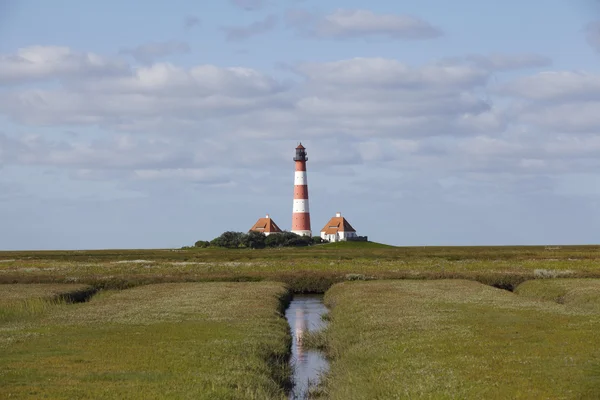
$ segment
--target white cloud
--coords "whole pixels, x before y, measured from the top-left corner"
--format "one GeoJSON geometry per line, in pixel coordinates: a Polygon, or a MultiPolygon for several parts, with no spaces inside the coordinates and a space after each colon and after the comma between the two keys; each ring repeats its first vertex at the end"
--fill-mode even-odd
{"type": "Polygon", "coordinates": [[[88,52],[77,52],[67,47],[49,46],[32,46],[19,49],[16,54],[4,55],[0,56],[0,84],[12,84],[37,80],[69,78],[80,77],[90,77],[113,76],[127,71],[126,64],[121,61],[104,57],[88,52]]]}
{"type": "Polygon", "coordinates": [[[297,101],[294,111],[304,123],[304,130],[316,135],[322,135],[324,130],[359,137],[363,136],[410,137],[437,135],[457,135],[472,134],[473,130],[484,129],[487,133],[491,128],[495,131],[502,127],[501,116],[476,93],[478,88],[485,85],[489,73],[478,68],[458,65],[444,66],[435,64],[418,67],[412,67],[394,60],[378,58],[357,58],[335,62],[302,64],[296,70],[306,78],[304,96],[297,101]]]}
{"type": "Polygon", "coordinates": [[[501,85],[495,90],[500,94],[535,100],[581,100],[600,99],[600,75],[583,72],[571,71],[545,71],[537,74],[516,79],[506,84],[501,85]]]}
{"type": "Polygon", "coordinates": [[[164,62],[133,69],[128,75],[86,80],[65,81],[62,88],[51,90],[32,89],[7,91],[0,94],[0,110],[21,122],[35,124],[96,124],[106,127],[137,130],[157,128],[156,121],[167,130],[179,127],[190,130],[200,123],[231,135],[262,137],[335,134],[380,136],[438,134],[460,134],[460,130],[470,131],[483,121],[483,115],[490,112],[490,106],[474,92],[486,83],[488,72],[475,67],[462,65],[430,65],[411,67],[394,60],[358,58],[338,62],[303,64],[296,69],[304,79],[291,87],[255,70],[238,67],[226,68],[203,64],[186,70],[164,62]]]}
{"type": "Polygon", "coordinates": [[[586,101],[582,102],[574,102],[559,104],[530,105],[529,107],[525,107],[518,115],[518,120],[523,123],[535,125],[541,129],[548,130],[555,132],[579,132],[600,133],[600,101],[586,101]]]}
{"type": "Polygon", "coordinates": [[[524,148],[522,143],[513,140],[509,141],[504,138],[498,138],[486,136],[476,136],[459,144],[459,148],[466,154],[477,157],[504,156],[517,156],[521,154],[524,148]]]}
{"type": "Polygon", "coordinates": [[[208,184],[225,184],[231,181],[227,177],[208,169],[192,168],[177,168],[175,169],[137,169],[132,172],[132,176],[136,179],[147,181],[162,180],[178,180],[188,182],[208,184]]]}
{"type": "Polygon", "coordinates": [[[352,9],[338,9],[328,15],[319,16],[303,10],[289,10],[287,16],[288,24],[310,35],[325,38],[334,38],[341,39],[346,38],[380,36],[396,39],[429,39],[436,38],[442,35],[442,31],[429,23],[419,18],[407,15],[377,14],[368,10],[352,9]]]}
{"type": "Polygon", "coordinates": [[[583,72],[569,71],[548,71],[519,78],[496,87],[495,92],[516,99],[510,111],[516,121],[523,126],[530,126],[541,131],[561,133],[579,133],[583,132],[592,133],[600,133],[600,75],[583,72]]]}
{"type": "Polygon", "coordinates": [[[150,66],[136,68],[129,76],[101,80],[79,81],[73,83],[73,88],[88,91],[121,94],[132,94],[178,96],[219,96],[252,97],[275,93],[283,89],[283,85],[271,78],[253,69],[240,67],[229,67],[225,68],[212,65],[198,65],[188,69],[181,68],[168,63],[157,63],[150,66]]]}
{"type": "Polygon", "coordinates": [[[190,167],[198,165],[194,153],[182,146],[175,145],[167,140],[133,138],[128,135],[119,135],[100,141],[91,142],[85,141],[54,141],[48,140],[38,135],[27,135],[15,138],[0,134],[0,143],[3,148],[11,150],[5,156],[6,160],[12,164],[25,165],[45,165],[81,168],[110,169],[114,170],[150,167],[154,168],[177,167],[190,167]]]}
{"type": "Polygon", "coordinates": [[[596,158],[598,153],[600,152],[600,135],[576,135],[571,134],[567,135],[558,135],[553,138],[553,140],[546,140],[542,145],[545,152],[550,155],[555,155],[561,157],[592,157],[596,158]]]}
{"type": "Polygon", "coordinates": [[[489,72],[482,69],[465,65],[428,65],[421,67],[411,67],[396,60],[381,58],[355,58],[353,59],[324,63],[307,63],[300,66],[298,71],[317,84],[338,85],[369,86],[384,90],[388,88],[393,89],[404,88],[408,90],[449,87],[457,88],[462,87],[466,88],[484,85],[489,77],[489,72]]]}
{"type": "Polygon", "coordinates": [[[516,80],[497,89],[510,96],[501,104],[481,94],[489,88],[489,78],[494,69],[519,68],[536,62],[534,58],[507,55],[500,57],[470,57],[416,66],[385,58],[361,58],[319,63],[305,63],[295,66],[296,80],[286,84],[251,68],[203,65],[184,68],[168,63],[156,63],[136,68],[128,66],[117,75],[89,78],[81,75],[72,80],[59,69],[44,78],[50,80],[62,77],[57,89],[14,88],[0,92],[0,112],[24,124],[99,126],[108,133],[106,139],[90,141],[84,135],[58,140],[36,136],[0,136],[0,163],[5,165],[50,166],[69,170],[76,179],[119,180],[144,191],[152,181],[226,185],[251,188],[277,166],[285,166],[290,153],[281,140],[314,140],[312,168],[352,179],[372,179],[359,165],[380,165],[400,171],[434,171],[442,177],[478,172],[493,182],[493,175],[503,172],[517,175],[590,171],[599,166],[589,149],[599,145],[582,135],[600,127],[600,106],[591,101],[581,107],[578,98],[592,98],[600,89],[593,74],[566,72],[539,73],[516,80]]]}
{"type": "Polygon", "coordinates": [[[240,113],[259,107],[263,107],[285,87],[280,83],[254,70],[240,67],[222,68],[210,65],[200,65],[187,70],[168,64],[155,64],[151,66],[136,68],[130,75],[101,79],[79,80],[66,83],[62,89],[52,90],[30,89],[0,93],[0,110],[23,122],[37,124],[130,124],[138,118],[153,118],[157,116],[199,120],[225,113],[240,113]]]}
{"type": "Polygon", "coordinates": [[[464,58],[466,60],[484,69],[495,71],[502,71],[515,70],[529,68],[539,68],[551,66],[553,61],[549,58],[541,55],[531,53],[511,54],[507,54],[495,53],[497,54],[483,55],[473,54],[464,58]]]}

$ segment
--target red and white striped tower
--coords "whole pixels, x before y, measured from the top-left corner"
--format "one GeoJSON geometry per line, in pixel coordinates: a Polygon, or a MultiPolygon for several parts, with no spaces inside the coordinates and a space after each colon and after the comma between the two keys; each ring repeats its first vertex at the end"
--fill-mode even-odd
{"type": "Polygon", "coordinates": [[[296,154],[294,158],[295,164],[295,178],[294,193],[292,227],[291,232],[304,236],[312,236],[310,221],[306,165],[307,159],[306,154],[305,147],[300,143],[296,149],[296,154]]]}

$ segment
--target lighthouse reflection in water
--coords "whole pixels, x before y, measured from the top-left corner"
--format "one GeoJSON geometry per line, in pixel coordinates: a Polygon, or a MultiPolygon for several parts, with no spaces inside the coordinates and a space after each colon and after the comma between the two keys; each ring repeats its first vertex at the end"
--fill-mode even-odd
{"type": "Polygon", "coordinates": [[[293,342],[292,345],[292,364],[294,368],[294,386],[293,391],[290,395],[290,399],[302,399],[307,398],[309,388],[309,384],[317,384],[320,374],[327,371],[328,364],[321,352],[314,350],[304,349],[301,341],[302,337],[305,332],[318,330],[323,328],[324,323],[321,317],[327,311],[323,303],[323,295],[295,295],[286,312],[286,317],[291,328],[293,342]]]}

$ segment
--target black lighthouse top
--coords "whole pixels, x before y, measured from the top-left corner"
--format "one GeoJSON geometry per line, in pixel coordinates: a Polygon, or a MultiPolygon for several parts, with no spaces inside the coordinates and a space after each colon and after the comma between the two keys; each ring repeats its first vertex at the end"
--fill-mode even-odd
{"type": "Polygon", "coordinates": [[[305,147],[300,143],[296,149],[296,154],[294,158],[294,161],[307,161],[308,159],[308,157],[306,155],[305,147]]]}

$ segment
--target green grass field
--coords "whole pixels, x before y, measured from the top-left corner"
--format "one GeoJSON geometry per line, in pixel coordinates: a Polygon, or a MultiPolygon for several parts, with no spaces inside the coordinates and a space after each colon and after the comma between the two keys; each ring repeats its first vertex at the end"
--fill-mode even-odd
{"type": "Polygon", "coordinates": [[[88,290],[90,286],[79,284],[30,284],[26,285],[18,284],[6,284],[1,286],[0,287],[0,307],[8,303],[15,301],[21,301],[33,298],[51,299],[76,293],[88,290]]]}
{"type": "Polygon", "coordinates": [[[324,291],[333,283],[351,279],[421,279],[464,278],[511,289],[526,280],[538,277],[555,276],[577,278],[600,277],[600,246],[419,247],[394,247],[373,243],[349,242],[313,246],[308,248],[290,248],[255,250],[243,249],[141,250],[63,251],[28,252],[0,252],[0,283],[84,283],[106,288],[121,288],[141,284],[167,282],[236,281],[280,281],[288,284],[296,291],[324,291]]]}
{"type": "MultiPolygon", "coordinates": [[[[285,398],[284,389],[290,373],[287,360],[291,338],[286,321],[280,313],[289,293],[280,283],[188,283],[149,285],[120,291],[103,291],[85,303],[73,304],[57,303],[37,317],[0,322],[0,398],[35,398],[70,399],[84,398],[129,399],[185,398],[196,399],[256,399],[285,398]]],[[[0,298],[12,296],[10,291],[0,287],[0,298]]],[[[57,289],[44,290],[38,287],[37,295],[57,289]]]]}
{"type": "Polygon", "coordinates": [[[92,293],[92,289],[89,285],[73,284],[6,284],[0,286],[0,323],[32,317],[36,317],[53,309],[55,305],[62,304],[75,300],[84,299],[92,293]]]}
{"type": "Polygon", "coordinates": [[[332,357],[331,369],[324,385],[330,399],[390,399],[394,398],[477,399],[597,399],[600,393],[600,314],[547,301],[535,300],[474,282],[461,280],[405,281],[349,282],[336,285],[326,295],[326,303],[331,307],[329,327],[325,333],[328,354],[332,357]]]}
{"type": "Polygon", "coordinates": [[[331,323],[323,334],[306,336],[314,346],[323,347],[332,358],[332,368],[323,387],[331,399],[446,398],[600,398],[600,316],[600,276],[600,246],[450,247],[397,247],[361,242],[263,250],[229,249],[0,252],[0,398],[175,398],[242,399],[285,398],[285,388],[289,386],[289,328],[280,310],[291,292],[327,292],[331,323]],[[89,302],[70,304],[84,299],[98,289],[89,302]]]}
{"type": "Polygon", "coordinates": [[[564,304],[567,309],[587,310],[593,312],[600,313],[600,279],[544,279],[524,282],[516,288],[515,293],[528,298],[553,301],[560,304],[564,304]]]}

